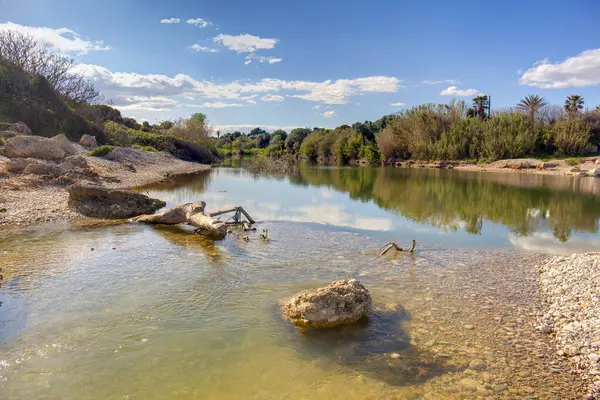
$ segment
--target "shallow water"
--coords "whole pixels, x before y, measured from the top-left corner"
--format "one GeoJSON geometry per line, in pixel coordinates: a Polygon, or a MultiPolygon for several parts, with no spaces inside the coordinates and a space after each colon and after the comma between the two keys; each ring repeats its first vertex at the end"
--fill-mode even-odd
{"type": "Polygon", "coordinates": [[[556,371],[569,368],[552,355],[552,343],[534,330],[529,321],[540,308],[533,265],[539,252],[556,253],[591,250],[600,241],[597,231],[600,206],[592,185],[568,178],[507,177],[445,171],[368,168],[304,168],[292,178],[254,176],[240,169],[225,168],[144,190],[172,205],[203,199],[211,211],[241,204],[267,230],[272,241],[265,243],[254,232],[247,243],[234,234],[214,244],[181,227],[154,227],[128,224],[94,227],[61,224],[0,231],[0,258],[5,277],[0,288],[0,399],[269,399],[292,398],[354,399],[571,398],[583,392],[581,381],[556,371]],[[365,322],[327,331],[300,333],[280,318],[277,301],[300,290],[320,286],[342,277],[358,277],[373,294],[375,309],[365,322]],[[417,253],[378,256],[378,246],[390,241],[407,244],[414,238],[418,241],[417,253]]]}

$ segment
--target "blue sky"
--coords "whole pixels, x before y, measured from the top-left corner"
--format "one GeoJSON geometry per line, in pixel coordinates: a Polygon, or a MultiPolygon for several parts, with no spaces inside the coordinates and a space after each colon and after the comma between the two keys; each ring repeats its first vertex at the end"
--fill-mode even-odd
{"type": "Polygon", "coordinates": [[[375,119],[405,107],[427,102],[446,103],[453,97],[469,101],[478,92],[492,95],[492,107],[510,107],[526,94],[538,93],[560,105],[570,93],[582,94],[590,108],[600,103],[600,0],[542,1],[376,1],[330,0],[294,2],[288,1],[156,1],[122,0],[118,1],[0,0],[0,28],[26,31],[60,51],[74,55],[81,65],[77,66],[126,115],[153,122],[169,118],[184,117],[198,111],[206,113],[213,124],[227,131],[233,125],[273,127],[314,126],[333,127],[358,120],[375,119]]]}

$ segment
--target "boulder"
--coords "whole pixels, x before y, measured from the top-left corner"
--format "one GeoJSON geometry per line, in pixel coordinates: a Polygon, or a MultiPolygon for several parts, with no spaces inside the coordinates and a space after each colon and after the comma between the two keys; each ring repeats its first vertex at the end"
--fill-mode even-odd
{"type": "Polygon", "coordinates": [[[50,139],[56,141],[59,143],[65,154],[65,156],[69,156],[77,154],[77,151],[73,145],[64,134],[59,134],[50,139]]]}
{"type": "Polygon", "coordinates": [[[10,126],[8,130],[12,132],[14,132],[21,135],[33,135],[33,133],[30,129],[25,123],[21,122],[16,122],[10,126]]]}
{"type": "Polygon", "coordinates": [[[82,155],[75,155],[65,158],[65,159],[61,164],[62,167],[66,170],[71,170],[79,168],[84,169],[91,167],[89,165],[86,157],[82,155]]]}
{"type": "Polygon", "coordinates": [[[589,170],[588,173],[589,176],[598,177],[600,177],[600,169],[596,168],[596,169],[589,170]]]}
{"type": "Polygon", "coordinates": [[[559,165],[557,163],[553,162],[543,162],[539,164],[538,163],[537,168],[540,169],[544,170],[547,169],[555,168],[559,165]]]}
{"type": "Polygon", "coordinates": [[[34,158],[48,160],[62,159],[69,154],[65,151],[66,145],[62,141],[58,136],[61,136],[65,139],[64,135],[58,135],[57,137],[49,139],[47,138],[36,136],[18,136],[7,139],[5,146],[5,156],[12,158],[34,158]]]}
{"type": "Polygon", "coordinates": [[[371,297],[367,289],[357,280],[351,279],[349,280],[338,280],[325,287],[301,292],[282,302],[282,308],[285,316],[296,325],[311,328],[328,328],[343,324],[353,323],[366,316],[371,307],[371,297]]]}
{"type": "Polygon", "coordinates": [[[68,203],[71,208],[86,216],[107,219],[121,219],[130,218],[144,214],[151,214],[163,207],[167,204],[160,200],[151,198],[143,194],[125,190],[113,189],[109,189],[98,185],[77,183],[68,187],[69,199],[68,203]]]}
{"type": "Polygon", "coordinates": [[[495,166],[502,168],[519,169],[524,169],[537,168],[542,162],[538,160],[534,159],[511,159],[509,160],[501,160],[497,162],[495,166]]]}
{"type": "Polygon", "coordinates": [[[24,170],[31,164],[43,163],[40,160],[32,158],[15,158],[6,163],[5,169],[10,172],[19,172],[24,170]]]}
{"type": "Polygon", "coordinates": [[[28,174],[38,175],[45,176],[52,176],[57,177],[63,175],[66,171],[59,165],[51,163],[45,162],[39,162],[35,163],[31,163],[24,169],[23,173],[28,174]]]}
{"type": "Polygon", "coordinates": [[[87,135],[89,134],[84,134],[80,139],[79,144],[90,148],[96,148],[97,146],[97,142],[95,136],[87,135]]]}

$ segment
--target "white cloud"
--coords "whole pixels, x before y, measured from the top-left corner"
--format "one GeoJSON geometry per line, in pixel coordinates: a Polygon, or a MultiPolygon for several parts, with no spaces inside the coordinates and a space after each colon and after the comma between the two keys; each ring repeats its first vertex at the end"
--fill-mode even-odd
{"type": "Polygon", "coordinates": [[[272,57],[260,56],[254,53],[249,53],[245,58],[245,65],[249,64],[254,60],[258,61],[258,62],[262,63],[266,62],[270,64],[278,63],[282,61],[282,59],[277,57],[272,57]]]}
{"type": "Polygon", "coordinates": [[[241,132],[246,133],[250,132],[253,128],[259,127],[269,132],[272,132],[281,129],[288,132],[301,126],[277,126],[271,125],[249,124],[247,125],[217,125],[213,127],[215,129],[225,133],[228,132],[240,131],[241,132]]]}
{"type": "Polygon", "coordinates": [[[117,100],[116,107],[123,111],[137,111],[141,110],[150,111],[169,111],[176,105],[177,101],[166,97],[158,96],[149,97],[145,96],[128,96],[117,100]]]}
{"type": "Polygon", "coordinates": [[[392,103],[389,105],[396,107],[401,107],[405,106],[405,103],[397,102],[396,103],[392,103]]]}
{"type": "Polygon", "coordinates": [[[260,99],[266,102],[282,102],[284,101],[284,97],[279,95],[274,95],[268,94],[264,96],[260,99]]]}
{"type": "Polygon", "coordinates": [[[198,44],[194,44],[190,46],[187,47],[191,50],[195,52],[204,52],[215,53],[219,51],[220,50],[212,48],[201,46],[198,44]]]}
{"type": "Polygon", "coordinates": [[[258,103],[254,100],[250,99],[251,100],[247,100],[246,99],[247,103],[253,104],[257,104],[258,103]]]}
{"type": "Polygon", "coordinates": [[[11,22],[0,23],[0,31],[7,30],[29,35],[41,42],[49,46],[50,49],[66,53],[80,53],[84,54],[93,51],[104,51],[111,50],[111,47],[104,44],[103,41],[96,41],[94,42],[82,39],[78,33],[70,29],[66,28],[33,27],[20,25],[11,22]]]}
{"type": "Polygon", "coordinates": [[[476,96],[481,93],[478,90],[474,89],[459,89],[455,86],[451,86],[446,89],[441,91],[439,95],[450,96],[461,97],[476,96]]]}
{"type": "Polygon", "coordinates": [[[330,110],[332,111],[325,111],[324,113],[320,114],[326,118],[333,118],[331,117],[335,116],[335,110],[330,110]]]}
{"type": "Polygon", "coordinates": [[[316,105],[312,108],[315,110],[319,110],[321,106],[320,105],[316,105]]]}
{"type": "Polygon", "coordinates": [[[160,23],[163,24],[176,24],[180,22],[180,19],[178,18],[167,18],[160,20],[160,23]]]}
{"type": "Polygon", "coordinates": [[[222,44],[230,50],[240,53],[251,53],[261,49],[266,50],[274,48],[279,39],[273,38],[260,38],[260,37],[247,34],[243,34],[235,36],[220,34],[213,38],[213,42],[222,44]]]}
{"type": "Polygon", "coordinates": [[[81,73],[93,82],[96,86],[108,99],[126,96],[162,96],[166,97],[183,96],[197,98],[244,101],[255,98],[259,94],[285,94],[289,96],[326,104],[346,104],[354,96],[369,92],[396,92],[400,82],[397,78],[380,76],[351,79],[328,80],[323,82],[299,81],[287,81],[279,79],[267,78],[254,82],[236,81],[226,83],[217,83],[209,81],[198,81],[188,75],[180,74],[173,76],[158,74],[144,74],[121,72],[113,72],[104,67],[88,64],[80,64],[75,67],[75,72],[81,73]]]}
{"type": "Polygon", "coordinates": [[[527,70],[521,77],[519,83],[523,85],[533,86],[541,88],[555,88],[578,87],[600,85],[600,48],[584,51],[576,56],[571,57],[560,63],[550,63],[548,59],[536,62],[533,67],[527,70]]]}
{"type": "Polygon", "coordinates": [[[212,102],[207,102],[199,105],[193,104],[187,104],[183,105],[186,107],[201,108],[220,108],[239,107],[243,107],[246,105],[237,103],[212,102]]]}
{"type": "Polygon", "coordinates": [[[422,81],[422,84],[430,85],[443,84],[449,84],[454,85],[458,83],[458,81],[453,79],[449,79],[447,80],[426,80],[422,81]]]}
{"type": "Polygon", "coordinates": [[[210,22],[201,18],[197,18],[193,19],[188,19],[186,22],[189,24],[194,25],[201,28],[204,28],[211,24],[210,22]]]}

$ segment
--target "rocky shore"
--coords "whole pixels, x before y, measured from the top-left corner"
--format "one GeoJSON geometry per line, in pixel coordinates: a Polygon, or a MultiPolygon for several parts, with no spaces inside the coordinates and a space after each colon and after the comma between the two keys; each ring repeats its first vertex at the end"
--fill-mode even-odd
{"type": "Polygon", "coordinates": [[[545,334],[554,335],[556,344],[556,354],[569,359],[573,368],[572,372],[590,383],[590,391],[585,399],[596,399],[600,397],[600,253],[587,253],[585,254],[576,254],[566,257],[556,257],[543,262],[538,268],[540,275],[540,290],[546,304],[543,315],[539,319],[539,330],[545,334]]]}
{"type": "Polygon", "coordinates": [[[2,150],[4,154],[0,156],[0,226],[17,226],[43,222],[69,221],[82,215],[69,208],[67,187],[75,183],[92,183],[108,188],[128,189],[167,180],[179,175],[196,173],[209,170],[209,166],[180,160],[165,152],[151,152],[127,148],[115,148],[103,157],[96,157],[88,154],[97,145],[89,138],[83,138],[80,143],[69,142],[63,134],[50,139],[26,134],[9,139],[2,150]]]}

